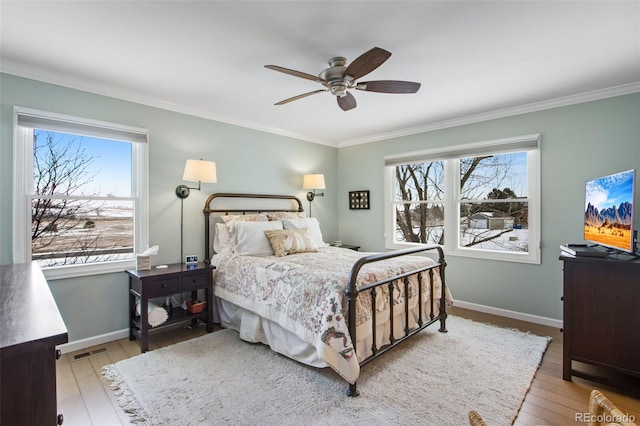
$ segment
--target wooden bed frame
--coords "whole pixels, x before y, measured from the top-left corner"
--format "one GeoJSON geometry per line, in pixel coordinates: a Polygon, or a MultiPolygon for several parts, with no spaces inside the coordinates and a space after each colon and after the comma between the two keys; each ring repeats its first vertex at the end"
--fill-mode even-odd
{"type": "MultiPolygon", "coordinates": [[[[374,305],[378,287],[385,285],[389,287],[390,306],[389,315],[390,329],[393,330],[394,313],[393,296],[393,282],[401,279],[405,286],[404,291],[408,294],[409,279],[413,274],[417,276],[419,288],[418,296],[419,314],[418,326],[410,330],[406,326],[402,337],[396,338],[391,332],[390,343],[381,347],[377,347],[376,340],[376,311],[372,311],[372,354],[359,362],[360,366],[367,364],[434,323],[440,322],[439,332],[447,332],[446,325],[446,293],[445,272],[446,264],[443,251],[440,246],[427,246],[373,254],[360,258],[351,269],[346,294],[348,301],[348,328],[355,351],[356,341],[356,315],[350,315],[349,312],[355,312],[358,295],[362,292],[370,292],[374,305]],[[432,265],[398,275],[358,288],[356,284],[359,271],[363,267],[368,264],[392,258],[430,251],[438,251],[438,261],[432,265]],[[423,320],[423,303],[422,296],[424,285],[430,285],[430,294],[434,295],[434,274],[437,267],[442,285],[438,316],[433,315],[435,307],[433,297],[430,302],[430,315],[427,321],[423,320]],[[423,283],[422,274],[427,270],[429,275],[429,283],[423,283]]],[[[296,197],[283,195],[248,194],[232,193],[215,193],[208,197],[203,208],[205,223],[205,262],[210,262],[212,243],[210,229],[210,213],[231,214],[262,213],[271,212],[303,212],[302,202],[296,197]],[[214,200],[223,198],[250,199],[288,200],[291,206],[296,205],[297,207],[278,209],[265,208],[261,209],[229,208],[210,208],[214,200]]],[[[347,392],[347,396],[358,396],[357,382],[350,383],[347,392]]],[[[409,307],[405,302],[405,324],[409,324],[409,307]]]]}

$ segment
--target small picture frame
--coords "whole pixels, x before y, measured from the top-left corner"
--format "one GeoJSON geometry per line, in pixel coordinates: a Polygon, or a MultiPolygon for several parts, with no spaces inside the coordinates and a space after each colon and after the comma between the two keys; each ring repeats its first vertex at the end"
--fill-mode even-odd
{"type": "Polygon", "coordinates": [[[349,208],[352,210],[366,209],[370,209],[369,196],[369,190],[362,190],[358,191],[349,191],[349,208]]]}

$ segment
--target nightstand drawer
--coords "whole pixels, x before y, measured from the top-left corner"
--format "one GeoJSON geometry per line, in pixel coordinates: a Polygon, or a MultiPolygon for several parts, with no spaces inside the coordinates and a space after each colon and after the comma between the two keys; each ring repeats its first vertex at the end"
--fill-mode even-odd
{"type": "MultiPolygon", "coordinates": [[[[181,280],[181,291],[187,291],[193,289],[197,289],[206,288],[207,284],[207,275],[203,273],[201,274],[196,274],[183,276],[181,280]]],[[[209,270],[207,273],[211,273],[209,270]]]]}
{"type": "Polygon", "coordinates": [[[178,277],[169,279],[149,281],[144,283],[145,289],[145,293],[150,297],[160,296],[174,293],[179,292],[180,285],[179,287],[180,282],[178,277]]]}

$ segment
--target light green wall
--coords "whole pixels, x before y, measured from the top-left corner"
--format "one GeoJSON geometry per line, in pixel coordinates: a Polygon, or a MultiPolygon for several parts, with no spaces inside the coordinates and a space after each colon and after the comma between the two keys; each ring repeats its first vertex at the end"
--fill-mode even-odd
{"type": "MultiPolygon", "coordinates": [[[[584,186],[586,181],[604,175],[634,168],[640,173],[640,94],[630,95],[435,131],[363,145],[341,148],[339,152],[339,193],[338,204],[340,236],[344,243],[361,244],[365,250],[375,251],[384,249],[383,198],[383,167],[385,155],[536,133],[541,133],[542,250],[541,265],[536,265],[480,260],[448,256],[447,281],[455,298],[468,302],[550,318],[561,319],[562,265],[558,259],[560,243],[582,241],[582,217],[584,205],[584,186]],[[346,192],[364,189],[371,190],[371,211],[349,211],[346,192]]],[[[636,230],[640,224],[640,213],[635,218],[636,230]]],[[[635,204],[640,200],[637,188],[635,204]]]]}
{"type": "MultiPolygon", "coordinates": [[[[207,196],[214,192],[242,192],[298,195],[307,211],[306,191],[302,190],[302,174],[316,172],[325,174],[327,188],[325,197],[317,198],[313,206],[313,215],[319,219],[325,239],[330,242],[338,238],[337,207],[337,149],[177,113],[5,74],[0,74],[0,264],[12,263],[12,175],[13,136],[12,117],[14,105],[141,127],[149,128],[149,155],[150,245],[159,244],[160,252],[154,263],[178,263],[180,256],[180,202],[174,192],[176,186],[183,183],[181,179],[185,160],[189,158],[201,158],[217,162],[218,183],[204,184],[201,192],[193,191],[184,203],[185,226],[184,230],[185,254],[204,256],[203,217],[202,210],[207,196]]],[[[88,277],[50,281],[50,287],[69,330],[71,341],[120,330],[127,328],[127,278],[125,272],[88,277]]]]}
{"type": "MultiPolygon", "coordinates": [[[[206,196],[213,192],[244,192],[293,194],[302,199],[308,208],[301,185],[302,175],[311,172],[324,172],[327,184],[326,197],[314,200],[313,215],[319,218],[326,242],[339,238],[346,243],[358,244],[369,251],[384,250],[383,197],[383,156],[390,154],[537,133],[541,134],[542,192],[542,264],[534,265],[476,260],[449,256],[447,275],[454,299],[556,319],[561,319],[561,264],[558,260],[558,244],[580,240],[584,181],[595,177],[632,168],[640,169],[640,94],[625,96],[362,145],[337,149],[168,111],[0,73],[0,264],[12,263],[12,109],[14,105],[149,128],[150,243],[161,246],[156,263],[178,262],[179,258],[179,229],[180,203],[173,191],[180,181],[185,158],[202,158],[218,162],[218,184],[203,184],[203,192],[193,191],[185,203],[185,252],[203,256],[202,209],[206,196]],[[349,211],[347,201],[347,191],[365,189],[371,190],[371,210],[349,211]]],[[[71,341],[127,328],[127,279],[124,272],[90,277],[51,281],[50,286],[69,329],[71,341]]],[[[636,227],[640,226],[640,215],[636,216],[636,227]]]]}

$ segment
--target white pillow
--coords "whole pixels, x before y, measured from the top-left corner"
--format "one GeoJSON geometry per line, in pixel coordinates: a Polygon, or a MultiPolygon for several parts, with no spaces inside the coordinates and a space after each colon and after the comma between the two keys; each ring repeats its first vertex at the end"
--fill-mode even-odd
{"type": "Polygon", "coordinates": [[[222,219],[226,225],[231,236],[235,231],[235,224],[239,222],[257,222],[268,221],[269,219],[266,214],[262,213],[257,214],[253,214],[233,215],[226,215],[222,216],[222,219]]]}
{"type": "Polygon", "coordinates": [[[236,241],[234,249],[234,253],[238,255],[262,256],[273,255],[274,252],[268,239],[264,232],[267,230],[283,230],[283,225],[281,221],[268,221],[266,222],[237,222],[235,225],[235,231],[236,241]]]}
{"type": "Polygon", "coordinates": [[[323,240],[322,234],[320,228],[318,220],[315,218],[302,218],[298,219],[283,219],[283,225],[284,229],[301,229],[308,228],[309,237],[316,247],[323,247],[327,245],[323,240]]]}
{"type": "Polygon", "coordinates": [[[234,243],[228,230],[226,224],[222,223],[215,223],[215,233],[214,237],[213,248],[215,253],[222,253],[225,251],[229,251],[233,249],[234,243]]]}

